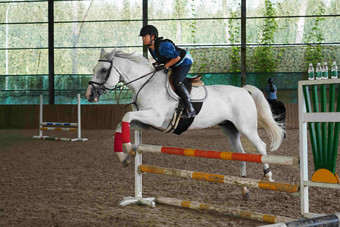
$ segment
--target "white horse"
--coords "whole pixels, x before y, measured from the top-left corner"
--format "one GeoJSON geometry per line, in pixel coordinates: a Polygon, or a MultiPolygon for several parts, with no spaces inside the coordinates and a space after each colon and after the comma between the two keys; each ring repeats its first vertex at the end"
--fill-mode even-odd
{"type": "MultiPolygon", "coordinates": [[[[100,54],[100,58],[94,69],[94,74],[89,84],[86,94],[87,98],[90,102],[99,100],[100,95],[120,82],[124,83],[132,90],[134,103],[132,111],[126,113],[116,129],[114,139],[114,150],[122,163],[129,164],[129,155],[134,155],[133,147],[130,140],[130,126],[135,129],[145,129],[151,126],[152,127],[163,131],[168,127],[178,103],[179,102],[169,95],[165,85],[168,79],[167,75],[163,71],[155,72],[152,66],[147,59],[140,55],[126,53],[120,50],[114,50],[108,53],[103,48],[100,54]],[[122,148],[124,146],[125,154],[122,148]]],[[[271,151],[277,150],[282,142],[284,131],[275,121],[268,103],[261,91],[253,86],[247,85],[242,88],[231,86],[219,85],[205,86],[208,95],[202,106],[200,111],[193,121],[188,130],[207,128],[217,125],[221,127],[224,133],[229,139],[230,145],[234,152],[245,153],[240,140],[240,133],[246,136],[260,154],[266,155],[266,145],[260,138],[257,131],[259,121],[269,136],[271,142],[270,147],[271,151]]],[[[268,164],[264,164],[264,173],[268,181],[273,181],[271,172],[268,164]]],[[[240,176],[246,177],[246,162],[240,162],[240,176]]],[[[245,199],[249,196],[248,189],[244,187],[242,193],[245,199]]]]}

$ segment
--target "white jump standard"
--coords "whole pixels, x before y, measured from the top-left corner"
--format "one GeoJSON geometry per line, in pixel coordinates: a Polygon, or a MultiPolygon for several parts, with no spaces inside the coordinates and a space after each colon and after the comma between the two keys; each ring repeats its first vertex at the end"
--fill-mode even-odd
{"type": "MultiPolygon", "coordinates": [[[[121,201],[120,200],[119,205],[124,206],[135,204],[147,205],[148,206],[155,207],[155,197],[143,198],[142,191],[142,175],[138,170],[139,166],[142,165],[142,154],[137,153],[136,151],[136,155],[134,159],[135,163],[134,171],[135,173],[135,195],[133,198],[132,196],[126,197],[121,201]]],[[[137,145],[141,144],[141,132],[137,130],[135,132],[135,143],[136,147],[137,145]]]]}
{"type": "MultiPolygon", "coordinates": [[[[299,123],[300,159],[300,170],[301,216],[309,218],[319,217],[320,215],[309,211],[309,201],[312,197],[309,196],[309,187],[314,187],[329,188],[339,190],[340,188],[340,184],[336,182],[330,183],[324,180],[328,179],[330,175],[334,175],[331,177],[336,178],[336,175],[329,171],[329,175],[323,175],[322,177],[324,181],[317,180],[313,180],[316,171],[311,180],[308,175],[308,159],[310,156],[308,155],[307,130],[308,128],[311,140],[315,170],[325,170],[321,168],[317,168],[316,164],[323,163],[327,163],[323,157],[323,152],[327,151],[332,149],[324,149],[326,142],[321,140],[322,137],[326,138],[327,132],[323,129],[322,125],[327,123],[330,125],[340,126],[340,90],[338,86],[338,89],[337,101],[335,98],[336,88],[340,83],[340,79],[334,79],[330,80],[300,81],[299,80],[298,87],[299,123]],[[313,141],[320,147],[314,155],[313,147],[313,141]],[[320,94],[321,111],[317,108],[319,107],[318,94],[320,94]],[[327,91],[327,86],[329,86],[329,99],[326,98],[327,91]],[[309,92],[310,88],[312,93],[312,98],[310,98],[309,92]],[[329,106],[329,110],[326,109],[327,105],[329,106]],[[335,105],[337,108],[335,111],[335,105]]],[[[333,148],[338,151],[339,134],[333,138],[335,143],[333,148]]],[[[331,160],[331,162],[336,164],[336,159],[337,155],[327,155],[331,160]]],[[[333,133],[332,129],[328,135],[329,138],[333,133]]],[[[336,130],[334,126],[334,133],[340,129],[336,130]]],[[[328,141],[328,145],[332,143],[332,141],[328,141]]]]}
{"type": "Polygon", "coordinates": [[[77,114],[78,122],[76,123],[51,122],[43,122],[43,97],[44,96],[40,95],[40,99],[39,130],[39,136],[33,136],[33,138],[46,140],[67,141],[86,141],[89,139],[85,138],[81,138],[81,113],[80,98],[80,94],[77,95],[78,100],[77,107],[77,114]],[[53,137],[49,136],[45,136],[43,135],[43,131],[73,131],[77,132],[78,137],[76,138],[53,137]]]}

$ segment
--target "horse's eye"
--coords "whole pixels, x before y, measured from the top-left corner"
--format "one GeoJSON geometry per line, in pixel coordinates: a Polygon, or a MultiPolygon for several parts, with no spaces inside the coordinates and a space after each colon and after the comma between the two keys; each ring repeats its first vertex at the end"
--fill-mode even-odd
{"type": "Polygon", "coordinates": [[[107,69],[103,68],[102,71],[103,73],[107,72],[107,69]]]}

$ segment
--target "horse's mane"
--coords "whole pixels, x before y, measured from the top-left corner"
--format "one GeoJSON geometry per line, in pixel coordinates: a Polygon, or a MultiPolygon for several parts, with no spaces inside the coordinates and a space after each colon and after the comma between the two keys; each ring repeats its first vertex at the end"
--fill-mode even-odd
{"type": "Polygon", "coordinates": [[[143,56],[139,54],[134,52],[132,53],[127,53],[121,50],[117,49],[116,49],[114,53],[114,56],[130,60],[131,61],[139,63],[142,63],[150,67],[152,67],[151,63],[148,60],[148,59],[143,56]]]}

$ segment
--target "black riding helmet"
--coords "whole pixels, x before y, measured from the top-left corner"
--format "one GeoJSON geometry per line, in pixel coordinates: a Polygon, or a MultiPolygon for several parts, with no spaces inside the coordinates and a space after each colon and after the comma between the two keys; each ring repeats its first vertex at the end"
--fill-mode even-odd
{"type": "Polygon", "coordinates": [[[267,81],[269,83],[273,83],[273,80],[270,76],[267,81]]]}
{"type": "Polygon", "coordinates": [[[152,25],[148,25],[144,26],[140,31],[140,35],[138,36],[143,36],[147,34],[150,34],[150,36],[155,35],[155,38],[159,37],[158,36],[158,31],[156,27],[152,25]]]}

